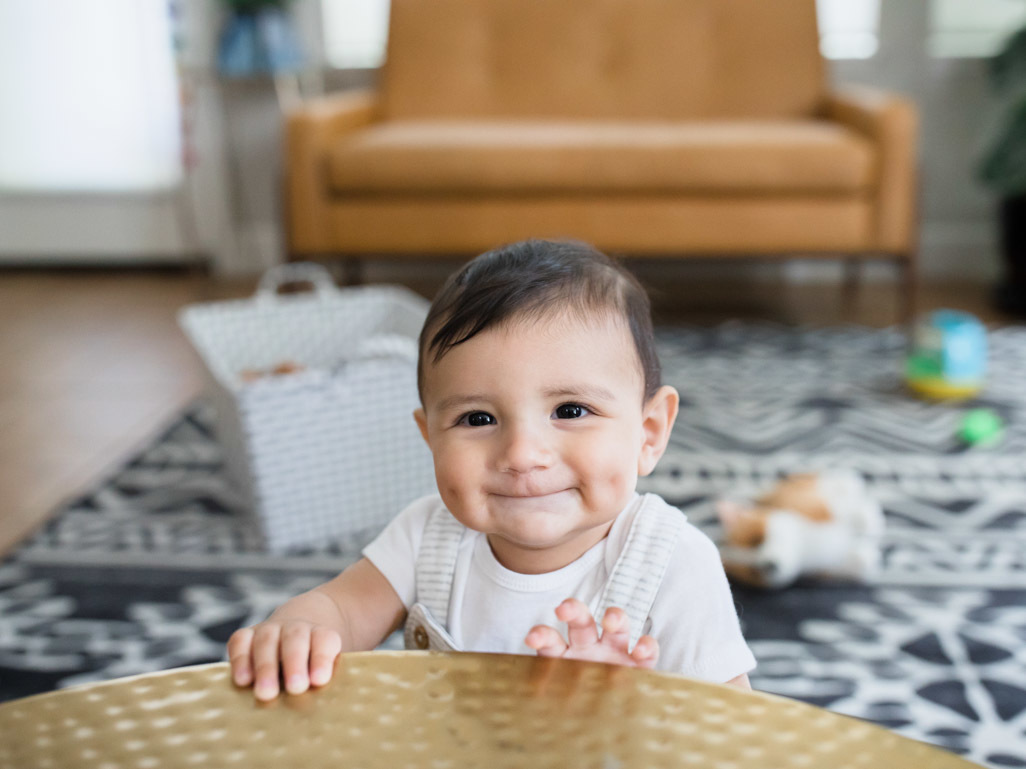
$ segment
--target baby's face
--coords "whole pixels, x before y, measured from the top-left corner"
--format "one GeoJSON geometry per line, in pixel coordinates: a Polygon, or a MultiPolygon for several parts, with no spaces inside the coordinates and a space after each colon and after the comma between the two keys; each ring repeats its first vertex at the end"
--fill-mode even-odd
{"type": "Polygon", "coordinates": [[[676,411],[676,393],[669,387],[644,404],[642,370],[629,332],[623,323],[603,315],[586,321],[557,316],[490,329],[449,350],[438,363],[424,365],[423,407],[416,418],[433,453],[438,490],[451,513],[467,527],[488,534],[494,553],[507,568],[524,572],[550,571],[570,563],[605,536],[613,520],[632,498],[638,476],[650,472],[666,444],[646,412],[672,394],[671,424],[676,411]]]}

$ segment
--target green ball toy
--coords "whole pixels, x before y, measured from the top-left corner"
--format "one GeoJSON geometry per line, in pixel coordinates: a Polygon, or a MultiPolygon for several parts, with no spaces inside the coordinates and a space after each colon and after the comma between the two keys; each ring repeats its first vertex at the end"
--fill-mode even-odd
{"type": "Polygon", "coordinates": [[[972,446],[989,446],[998,443],[1004,435],[1004,425],[999,415],[991,409],[980,408],[968,411],[962,420],[959,431],[959,436],[963,442],[972,446]]]}

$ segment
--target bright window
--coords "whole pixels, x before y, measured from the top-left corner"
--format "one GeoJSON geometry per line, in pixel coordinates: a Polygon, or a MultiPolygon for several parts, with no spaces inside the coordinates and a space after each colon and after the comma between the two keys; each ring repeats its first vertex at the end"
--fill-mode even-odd
{"type": "Polygon", "coordinates": [[[378,68],[384,61],[388,30],[389,0],[322,0],[322,9],[326,54],[329,65],[338,68],[378,68]]]}
{"type": "Polygon", "coordinates": [[[820,48],[824,57],[831,59],[867,59],[875,55],[879,47],[880,0],[817,0],[817,10],[820,34],[820,48]]]}
{"type": "Polygon", "coordinates": [[[0,0],[0,190],[31,191],[147,191],[173,187],[181,180],[179,103],[174,64],[171,26],[167,0],[0,0]]]}
{"type": "Polygon", "coordinates": [[[997,52],[1008,35],[1026,23],[1026,0],[933,0],[930,10],[929,52],[932,56],[942,58],[965,57],[987,57],[997,52]]]}

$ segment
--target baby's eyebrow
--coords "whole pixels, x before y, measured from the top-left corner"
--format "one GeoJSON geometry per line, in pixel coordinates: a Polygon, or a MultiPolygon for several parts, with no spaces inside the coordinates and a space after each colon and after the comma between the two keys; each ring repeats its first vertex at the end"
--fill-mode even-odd
{"type": "Polygon", "coordinates": [[[590,385],[572,385],[552,388],[545,391],[547,397],[555,398],[560,397],[579,398],[585,400],[607,401],[615,399],[615,396],[607,389],[600,386],[590,385]]]}
{"type": "MultiPolygon", "coordinates": [[[[547,398],[571,398],[592,401],[608,401],[615,400],[615,396],[607,389],[600,386],[590,385],[566,385],[546,389],[543,393],[547,398]]],[[[488,402],[488,395],[481,393],[467,393],[450,395],[440,400],[435,407],[439,411],[446,411],[453,410],[470,405],[479,405],[488,402]]]]}
{"type": "Polygon", "coordinates": [[[479,404],[487,400],[487,396],[483,394],[472,393],[470,394],[459,394],[448,396],[439,401],[435,408],[441,411],[446,411],[472,404],[479,404]]]}

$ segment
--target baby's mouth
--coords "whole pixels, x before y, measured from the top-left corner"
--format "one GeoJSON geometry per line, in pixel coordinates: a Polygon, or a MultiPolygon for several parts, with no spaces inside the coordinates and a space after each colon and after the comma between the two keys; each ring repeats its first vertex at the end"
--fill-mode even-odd
{"type": "Polygon", "coordinates": [[[494,496],[504,499],[515,500],[541,500],[563,494],[571,490],[567,488],[562,488],[549,491],[507,493],[503,492],[494,492],[494,496]]]}
{"type": "Polygon", "coordinates": [[[500,496],[513,497],[536,497],[545,496],[564,491],[565,487],[536,487],[532,485],[520,485],[509,487],[500,487],[493,490],[494,493],[500,496]]]}

